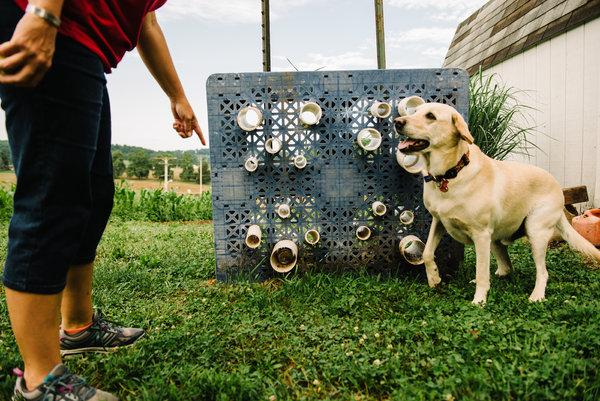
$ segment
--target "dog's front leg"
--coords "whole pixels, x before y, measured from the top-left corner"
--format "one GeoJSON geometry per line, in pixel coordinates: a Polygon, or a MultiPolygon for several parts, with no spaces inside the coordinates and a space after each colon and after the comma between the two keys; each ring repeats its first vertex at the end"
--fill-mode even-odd
{"type": "Polygon", "coordinates": [[[433,217],[432,222],[424,252],[423,257],[426,268],[426,272],[429,286],[434,287],[438,285],[441,281],[438,268],[435,262],[435,252],[445,232],[445,229],[443,225],[437,218],[433,217]]]}
{"type": "Polygon", "coordinates": [[[490,286],[490,261],[491,239],[491,235],[488,233],[479,233],[473,238],[476,254],[476,290],[475,295],[473,300],[473,304],[481,305],[485,304],[490,286]]]}

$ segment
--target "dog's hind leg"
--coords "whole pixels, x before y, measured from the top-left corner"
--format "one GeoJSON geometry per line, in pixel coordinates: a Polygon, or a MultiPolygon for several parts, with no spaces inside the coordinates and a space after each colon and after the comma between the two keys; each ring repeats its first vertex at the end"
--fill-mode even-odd
{"type": "Polygon", "coordinates": [[[487,233],[479,233],[472,238],[475,245],[476,257],[476,290],[474,298],[472,302],[474,304],[481,305],[485,304],[490,286],[490,258],[491,238],[491,234],[486,232],[487,233]]]}
{"type": "Polygon", "coordinates": [[[491,245],[492,252],[496,259],[498,267],[495,273],[496,276],[500,277],[508,275],[512,269],[512,264],[509,257],[508,250],[507,246],[498,241],[494,241],[491,245]]]}
{"type": "Polygon", "coordinates": [[[543,209],[534,212],[528,217],[526,225],[528,237],[531,245],[532,253],[536,269],[536,280],[534,289],[528,299],[532,302],[542,301],[545,297],[545,291],[548,279],[548,274],[546,266],[546,254],[548,244],[554,233],[554,227],[557,219],[561,217],[559,213],[557,217],[543,209]]]}
{"type": "Polygon", "coordinates": [[[423,254],[423,259],[425,264],[428,283],[430,287],[436,287],[441,281],[441,279],[437,265],[435,261],[435,252],[446,230],[441,222],[437,218],[433,217],[428,237],[423,254]]]}

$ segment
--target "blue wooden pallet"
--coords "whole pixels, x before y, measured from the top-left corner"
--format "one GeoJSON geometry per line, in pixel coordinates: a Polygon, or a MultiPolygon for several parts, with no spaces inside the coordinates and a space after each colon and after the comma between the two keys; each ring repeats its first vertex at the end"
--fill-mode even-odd
{"type": "MultiPolygon", "coordinates": [[[[422,178],[405,172],[395,161],[395,151],[399,139],[393,128],[393,119],[398,117],[396,107],[399,101],[407,96],[418,95],[427,101],[451,104],[466,118],[468,113],[468,74],[462,69],[424,69],[420,70],[391,70],[218,74],[210,76],[207,82],[208,111],[212,175],[214,234],[218,280],[233,280],[242,276],[263,279],[275,274],[269,266],[269,255],[274,244],[281,239],[295,240],[299,247],[298,271],[371,267],[390,271],[407,265],[397,248],[401,238],[412,233],[425,242],[431,219],[422,202],[422,178]],[[264,112],[265,124],[255,132],[247,133],[237,126],[236,119],[239,109],[254,104],[264,112]],[[365,127],[374,127],[383,134],[383,144],[376,152],[365,152],[356,145],[357,133],[365,127]],[[301,103],[313,100],[323,108],[321,123],[307,129],[300,124],[298,113],[301,103]],[[367,111],[373,101],[387,101],[395,107],[390,119],[376,120],[367,111]],[[263,243],[256,251],[246,248],[244,241],[247,229],[252,223],[262,227],[263,243]],[[283,150],[273,157],[264,151],[264,141],[270,137],[277,137],[283,141],[283,150]],[[314,247],[304,243],[304,233],[313,227],[321,233],[321,242],[314,247]],[[275,207],[284,201],[292,206],[292,218],[283,221],[276,213],[275,207]],[[359,225],[367,225],[374,231],[371,239],[363,242],[356,239],[355,232],[359,225]],[[388,205],[388,213],[382,217],[373,216],[370,205],[378,199],[388,205]],[[260,159],[258,171],[249,174],[243,167],[245,159],[253,154],[260,159]],[[397,217],[405,209],[414,211],[416,216],[413,225],[403,226],[397,217]],[[308,167],[297,171],[291,159],[300,152],[308,158],[308,167]]],[[[463,247],[446,238],[438,250],[437,257],[442,270],[452,270],[462,261],[463,247]]]]}

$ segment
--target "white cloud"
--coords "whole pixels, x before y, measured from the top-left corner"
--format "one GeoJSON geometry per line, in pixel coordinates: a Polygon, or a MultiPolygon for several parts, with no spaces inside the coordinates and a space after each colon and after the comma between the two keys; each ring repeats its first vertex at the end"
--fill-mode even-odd
{"type": "MultiPolygon", "coordinates": [[[[175,19],[192,17],[203,20],[234,24],[259,23],[261,19],[261,4],[260,0],[170,0],[158,11],[161,17],[167,19],[175,19]]],[[[292,9],[306,4],[314,0],[279,0],[271,3],[271,18],[275,19],[279,18],[288,13],[292,9]]]]}
{"type": "Polygon", "coordinates": [[[430,28],[414,28],[409,30],[397,32],[393,32],[388,36],[387,41],[388,45],[393,48],[401,48],[409,44],[429,44],[433,43],[440,44],[449,44],[455,32],[455,28],[441,28],[434,27],[430,28]]]}
{"type": "Polygon", "coordinates": [[[429,47],[425,49],[420,53],[424,56],[434,58],[442,58],[442,59],[446,56],[448,49],[447,47],[429,47]]]}
{"type": "Polygon", "coordinates": [[[388,0],[387,5],[408,10],[421,10],[425,9],[430,11],[429,14],[432,19],[442,21],[451,21],[455,22],[460,21],[466,18],[486,3],[486,0],[388,0]]]}
{"type": "MultiPolygon", "coordinates": [[[[421,66],[440,66],[447,52],[448,47],[454,35],[454,28],[437,28],[415,28],[404,31],[394,32],[388,36],[387,41],[389,49],[404,54],[409,54],[418,59],[421,66]]],[[[415,60],[410,62],[414,64],[415,60]]]]}
{"type": "MultiPolygon", "coordinates": [[[[302,60],[298,61],[291,59],[295,66],[301,71],[312,71],[323,68],[327,70],[367,69],[376,68],[376,54],[368,55],[363,51],[352,51],[333,55],[326,55],[319,53],[309,53],[306,60],[302,60]]],[[[286,71],[293,70],[293,68],[284,56],[277,56],[274,70],[281,71],[286,71]]]]}

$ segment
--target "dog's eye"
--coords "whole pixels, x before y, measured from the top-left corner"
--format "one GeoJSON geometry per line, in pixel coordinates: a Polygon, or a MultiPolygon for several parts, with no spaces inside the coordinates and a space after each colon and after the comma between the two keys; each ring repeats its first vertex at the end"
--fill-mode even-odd
{"type": "Polygon", "coordinates": [[[426,118],[430,119],[431,120],[436,120],[436,118],[434,114],[430,112],[428,114],[427,112],[426,118]]]}

